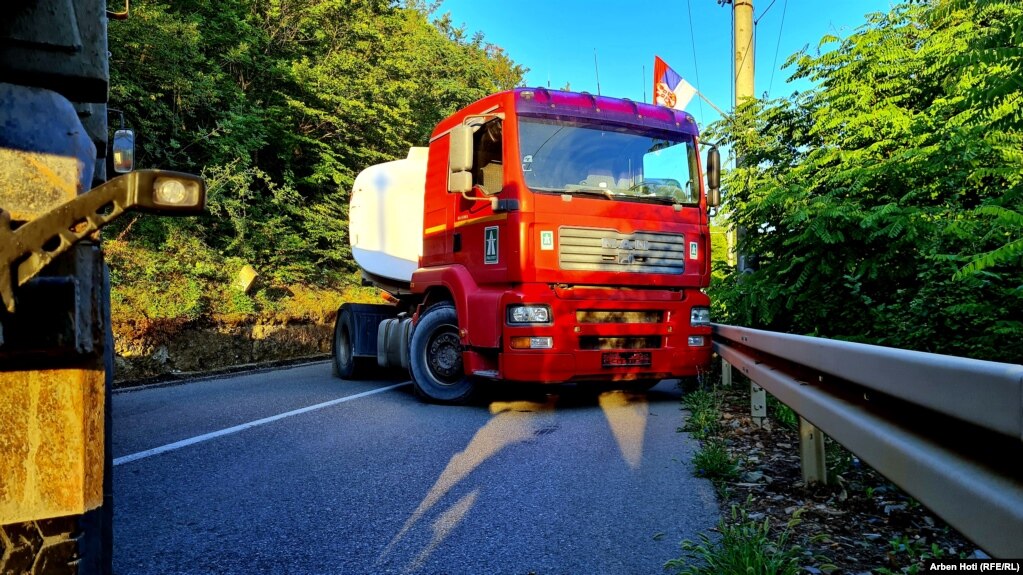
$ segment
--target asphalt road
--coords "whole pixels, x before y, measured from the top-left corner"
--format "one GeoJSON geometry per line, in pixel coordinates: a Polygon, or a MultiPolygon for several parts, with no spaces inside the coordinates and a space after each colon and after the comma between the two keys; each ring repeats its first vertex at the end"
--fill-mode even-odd
{"type": "Polygon", "coordinates": [[[679,554],[678,542],[714,525],[718,512],[711,484],[692,477],[690,461],[697,443],[676,429],[684,423],[677,390],[667,381],[645,394],[596,393],[561,388],[556,395],[521,389],[499,389],[471,406],[456,407],[421,404],[402,381],[342,381],[331,376],[328,362],[272,371],[119,393],[113,396],[115,574],[151,573],[496,574],[661,574],[664,561],[679,554]]]}

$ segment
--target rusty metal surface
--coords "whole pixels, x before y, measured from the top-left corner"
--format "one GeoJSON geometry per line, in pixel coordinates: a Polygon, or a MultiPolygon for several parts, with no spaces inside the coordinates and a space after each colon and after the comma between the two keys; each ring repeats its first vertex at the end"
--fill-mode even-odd
{"type": "Polygon", "coordinates": [[[105,374],[100,366],[86,368],[0,372],[0,524],[83,513],[102,504],[103,496],[105,374]]]}

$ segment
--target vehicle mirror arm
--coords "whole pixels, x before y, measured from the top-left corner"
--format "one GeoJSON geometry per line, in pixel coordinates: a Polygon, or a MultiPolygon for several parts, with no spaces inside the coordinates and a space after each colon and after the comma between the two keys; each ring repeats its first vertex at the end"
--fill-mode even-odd
{"type": "Polygon", "coordinates": [[[479,185],[475,185],[472,190],[474,191],[478,188],[485,194],[482,196],[470,196],[468,192],[461,192],[461,196],[465,199],[471,201],[483,201],[490,202],[492,209],[497,209],[498,199],[495,195],[489,195],[483,187],[479,185]]]}

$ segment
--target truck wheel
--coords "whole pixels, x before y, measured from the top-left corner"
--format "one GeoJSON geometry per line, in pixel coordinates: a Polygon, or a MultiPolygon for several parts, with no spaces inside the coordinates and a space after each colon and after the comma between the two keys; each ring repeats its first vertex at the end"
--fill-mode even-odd
{"type": "Polygon", "coordinates": [[[354,328],[354,320],[350,310],[343,306],[338,311],[332,343],[333,373],[342,379],[363,379],[366,375],[366,367],[364,359],[355,356],[355,342],[356,332],[354,328]]]}
{"type": "Polygon", "coordinates": [[[38,574],[47,573],[101,573],[103,568],[99,557],[89,556],[83,557],[80,548],[82,538],[94,535],[97,539],[99,534],[88,534],[79,528],[78,523],[82,516],[69,516],[0,526],[0,573],[38,574]]]}
{"type": "Polygon", "coordinates": [[[457,312],[451,304],[440,304],[429,308],[419,320],[412,334],[410,357],[410,366],[416,391],[420,396],[439,403],[458,404],[468,402],[475,388],[473,380],[465,375],[462,357],[462,349],[457,322],[457,312]]]}

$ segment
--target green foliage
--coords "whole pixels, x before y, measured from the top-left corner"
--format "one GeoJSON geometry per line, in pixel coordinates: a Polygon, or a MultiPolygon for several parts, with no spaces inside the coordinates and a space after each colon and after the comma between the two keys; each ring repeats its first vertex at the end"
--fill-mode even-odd
{"type": "Polygon", "coordinates": [[[707,390],[696,390],[683,395],[682,401],[683,407],[690,412],[682,431],[690,432],[695,439],[704,439],[716,433],[720,428],[721,413],[720,408],[720,400],[715,392],[707,390]]]}
{"type": "MultiPolygon", "coordinates": [[[[728,228],[723,226],[711,225],[710,231],[711,235],[711,249],[712,283],[717,284],[725,280],[728,274],[729,258],[728,228]]],[[[715,315],[712,309],[712,319],[717,320],[718,316],[715,315]]]]}
{"type": "Polygon", "coordinates": [[[830,485],[840,484],[839,477],[843,477],[847,473],[854,467],[854,462],[855,456],[843,446],[828,436],[825,436],[825,467],[827,471],[827,480],[830,485]]]}
{"type": "Polygon", "coordinates": [[[770,417],[786,428],[793,430],[798,430],[799,426],[799,417],[794,410],[778,400],[774,396],[767,394],[767,412],[770,417]]]}
{"type": "Polygon", "coordinates": [[[727,574],[760,575],[796,575],[801,572],[800,562],[805,559],[801,547],[790,542],[791,530],[800,521],[798,511],[775,538],[773,535],[768,517],[761,522],[751,520],[745,510],[731,506],[732,522],[721,520],[717,527],[720,537],[715,540],[703,533],[699,534],[700,539],[698,543],[687,540],[682,542],[682,556],[667,562],[664,568],[678,575],[718,575],[727,574]]]}
{"type": "Polygon", "coordinates": [[[711,247],[712,245],[711,258],[712,262],[718,262],[727,263],[729,259],[728,247],[727,228],[722,226],[712,225],[710,229],[712,239],[711,247]]]}
{"type": "Polygon", "coordinates": [[[195,320],[210,310],[210,285],[223,279],[221,270],[210,268],[206,263],[211,256],[201,242],[189,236],[174,235],[168,238],[163,247],[168,257],[153,257],[153,253],[147,248],[131,249],[122,241],[109,241],[105,244],[107,256],[111,269],[111,284],[120,284],[130,280],[133,288],[112,291],[112,313],[119,317],[131,315],[147,319],[176,319],[195,320]]]}
{"type": "Polygon", "coordinates": [[[740,249],[756,256],[756,271],[742,275],[725,266],[723,279],[712,286],[715,318],[728,323],[1016,363],[1023,354],[1023,322],[1013,310],[1023,309],[1023,88],[1020,80],[1023,64],[1023,4],[997,0],[969,2],[940,1],[898,5],[886,14],[871,14],[867,23],[846,39],[826,38],[816,52],[807,48],[788,59],[795,77],[813,80],[817,87],[784,99],[746,102],[731,118],[712,127],[710,137],[730,142],[742,162],[724,177],[725,207],[732,223],[748,229],[740,249]]]}
{"type": "MultiPolygon", "coordinates": [[[[412,145],[424,145],[435,124],[450,113],[487,94],[517,85],[525,72],[499,48],[452,25],[449,16],[434,17],[426,3],[411,1],[401,4],[383,0],[176,0],[172,2],[133,1],[131,20],[110,23],[111,76],[110,106],[121,110],[138,135],[137,165],[201,173],[209,183],[209,215],[190,219],[143,218],[115,223],[108,234],[124,242],[122,251],[144,250],[149,268],[163,270],[165,275],[145,276],[146,266],[124,268],[115,274],[114,286],[124,301],[132,300],[127,286],[157,278],[181,292],[145,314],[201,313],[202,289],[194,299],[188,281],[204,287],[207,278],[170,260],[181,253],[171,242],[191,243],[198,253],[209,253],[206,263],[237,260],[254,266],[264,280],[275,285],[312,284],[336,286],[347,284],[354,268],[347,239],[347,202],[354,175],[371,164],[403,157],[412,145]]],[[[238,312],[262,306],[233,295],[230,308],[238,312]]]]}
{"type": "MultiPolygon", "coordinates": [[[[158,248],[130,244],[123,240],[107,240],[104,245],[111,272],[111,283],[119,286],[111,291],[112,315],[114,321],[155,320],[194,321],[212,317],[233,321],[257,314],[270,321],[284,323],[294,321],[329,322],[340,305],[347,301],[368,303],[378,301],[377,290],[355,287],[338,287],[320,288],[297,285],[274,287],[259,279],[250,295],[234,285],[239,271],[245,264],[244,260],[234,257],[223,257],[190,235],[172,235],[158,248]]],[[[345,282],[352,283],[353,279],[345,277],[345,282]]]]}
{"type": "Polygon", "coordinates": [[[733,481],[738,477],[739,473],[738,463],[730,454],[724,441],[719,439],[710,439],[703,442],[700,448],[693,458],[693,465],[696,469],[695,475],[716,481],[733,481]]]}
{"type": "Polygon", "coordinates": [[[877,572],[881,575],[897,575],[901,574],[914,575],[924,570],[924,562],[930,560],[940,560],[946,557],[945,551],[935,543],[931,543],[929,547],[921,539],[913,540],[907,536],[903,535],[890,540],[888,555],[892,562],[898,564],[908,563],[908,565],[898,570],[894,570],[887,568],[880,568],[877,572]]]}

